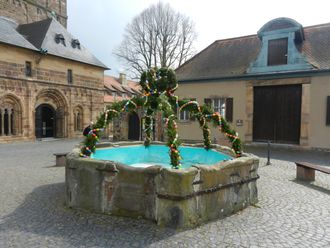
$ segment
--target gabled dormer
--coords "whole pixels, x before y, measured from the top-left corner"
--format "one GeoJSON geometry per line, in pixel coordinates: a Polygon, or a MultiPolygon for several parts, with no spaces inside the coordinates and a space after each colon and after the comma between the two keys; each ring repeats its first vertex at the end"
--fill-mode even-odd
{"type": "Polygon", "coordinates": [[[252,62],[246,73],[256,73],[279,72],[287,71],[308,70],[314,68],[301,53],[300,49],[304,40],[304,33],[302,25],[290,18],[277,18],[266,23],[258,32],[258,36],[262,44],[260,52],[256,60],[252,62]]]}

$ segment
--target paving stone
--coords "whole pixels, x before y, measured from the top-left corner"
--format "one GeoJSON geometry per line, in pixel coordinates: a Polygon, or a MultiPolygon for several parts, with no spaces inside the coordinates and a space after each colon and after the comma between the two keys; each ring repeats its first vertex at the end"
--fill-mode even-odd
{"type": "MultiPolygon", "coordinates": [[[[64,167],[54,167],[55,161],[53,153],[70,151],[79,140],[59,140],[46,142],[25,142],[9,144],[0,144],[0,248],[15,247],[60,247],[64,248],[73,247],[206,247],[330,247],[330,176],[322,173],[316,173],[316,181],[310,184],[295,181],[295,165],[292,161],[306,159],[322,163],[328,159],[329,153],[312,152],[308,154],[296,151],[282,150],[275,151],[276,159],[272,159],[272,165],[265,167],[266,159],[262,157],[259,172],[260,177],[258,181],[259,203],[231,216],[221,220],[211,222],[191,230],[177,231],[165,228],[161,228],[150,222],[142,219],[138,220],[78,211],[66,208],[64,204],[64,167]]],[[[254,153],[263,157],[266,152],[254,148],[254,153]]]]}

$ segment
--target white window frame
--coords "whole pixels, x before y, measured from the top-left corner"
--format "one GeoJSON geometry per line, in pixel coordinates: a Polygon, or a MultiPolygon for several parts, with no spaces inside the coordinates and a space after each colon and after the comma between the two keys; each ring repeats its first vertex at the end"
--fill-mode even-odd
{"type": "Polygon", "coordinates": [[[212,100],[211,98],[212,104],[212,110],[213,108],[214,112],[216,112],[220,113],[221,116],[225,117],[226,115],[226,98],[213,98],[212,100]]]}
{"type": "Polygon", "coordinates": [[[183,111],[179,111],[178,117],[179,121],[189,121],[190,119],[189,111],[185,110],[181,110],[183,111]]]}

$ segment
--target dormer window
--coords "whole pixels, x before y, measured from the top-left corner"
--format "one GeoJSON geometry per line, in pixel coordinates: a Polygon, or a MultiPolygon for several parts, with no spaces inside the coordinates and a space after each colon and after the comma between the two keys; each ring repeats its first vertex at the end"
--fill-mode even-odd
{"type": "Polygon", "coordinates": [[[80,49],[80,43],[78,39],[72,39],[71,44],[73,48],[77,48],[80,49]]]}
{"type": "Polygon", "coordinates": [[[287,64],[288,60],[288,38],[280,38],[282,39],[277,39],[269,40],[268,43],[268,57],[267,64],[268,66],[283,65],[287,64]]]}
{"type": "Polygon", "coordinates": [[[61,34],[56,34],[55,37],[55,41],[58,45],[60,43],[65,46],[66,46],[65,41],[65,39],[63,35],[61,34]]]}
{"type": "Polygon", "coordinates": [[[299,48],[301,47],[304,41],[304,31],[302,25],[298,23],[294,20],[289,18],[277,18],[266,23],[258,32],[261,48],[255,61],[251,63],[250,67],[247,69],[247,73],[253,74],[256,73],[267,73],[291,71],[304,70],[309,70],[314,68],[302,54],[299,48]]]}

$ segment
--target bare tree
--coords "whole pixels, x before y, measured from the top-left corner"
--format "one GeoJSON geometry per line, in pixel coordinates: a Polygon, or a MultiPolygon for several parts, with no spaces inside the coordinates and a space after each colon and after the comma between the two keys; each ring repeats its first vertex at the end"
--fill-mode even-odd
{"type": "Polygon", "coordinates": [[[146,70],[152,67],[167,67],[176,68],[182,64],[193,55],[193,43],[197,36],[195,31],[194,24],[189,18],[172,9],[170,5],[161,2],[152,5],[133,19],[131,23],[127,25],[123,39],[119,47],[115,49],[114,54],[126,65],[126,69],[132,73],[131,77],[136,77],[146,70]]]}

